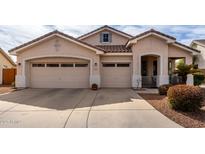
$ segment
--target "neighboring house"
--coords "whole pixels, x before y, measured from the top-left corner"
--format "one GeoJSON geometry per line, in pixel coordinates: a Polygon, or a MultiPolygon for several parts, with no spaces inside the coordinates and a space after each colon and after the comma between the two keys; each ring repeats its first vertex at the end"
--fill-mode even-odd
{"type": "Polygon", "coordinates": [[[202,40],[196,40],[192,41],[191,45],[190,46],[195,49],[199,50],[201,53],[196,55],[197,58],[195,58],[195,64],[199,65],[198,66],[198,68],[200,68],[205,74],[205,39],[200,39],[202,40]]]}
{"type": "MultiPolygon", "coordinates": [[[[10,50],[10,54],[17,56],[17,66],[16,87],[22,87],[45,88],[89,88],[92,84],[96,83],[99,87],[114,88],[145,87],[156,87],[160,85],[169,83],[169,75],[171,75],[175,67],[176,60],[183,59],[186,64],[192,64],[192,59],[193,53],[198,53],[199,51],[177,42],[175,38],[152,29],[136,36],[132,36],[108,26],[104,26],[78,38],[74,38],[68,35],[58,31],[54,31],[36,39],[10,50]]],[[[188,83],[192,83],[193,79],[190,74],[188,77],[188,83]]]]}
{"type": "Polygon", "coordinates": [[[3,76],[3,69],[13,68],[17,67],[16,66],[12,59],[0,48],[0,86],[2,84],[3,76]]]}

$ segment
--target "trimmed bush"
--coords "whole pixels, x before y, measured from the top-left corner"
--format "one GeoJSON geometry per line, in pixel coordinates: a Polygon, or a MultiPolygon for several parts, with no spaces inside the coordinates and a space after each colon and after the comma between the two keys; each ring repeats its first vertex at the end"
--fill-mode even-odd
{"type": "Polygon", "coordinates": [[[159,85],[158,90],[160,95],[167,95],[167,93],[168,89],[173,85],[169,84],[165,84],[160,86],[159,85]]]}
{"type": "Polygon", "coordinates": [[[193,73],[194,79],[194,85],[198,85],[197,86],[202,84],[204,81],[205,77],[203,73],[201,72],[196,72],[198,73],[193,73]]]}
{"type": "Polygon", "coordinates": [[[196,86],[186,85],[178,85],[170,87],[167,93],[169,103],[170,103],[171,108],[176,109],[174,110],[189,111],[195,111],[199,110],[202,105],[203,97],[203,96],[202,92],[200,88],[196,86]]]}

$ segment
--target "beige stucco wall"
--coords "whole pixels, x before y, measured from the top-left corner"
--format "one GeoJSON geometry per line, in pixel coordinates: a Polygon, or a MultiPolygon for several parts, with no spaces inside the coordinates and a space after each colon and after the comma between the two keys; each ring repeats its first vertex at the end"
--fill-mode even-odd
{"type": "Polygon", "coordinates": [[[132,62],[132,56],[101,56],[100,59],[101,62],[132,62]]]}
{"type": "Polygon", "coordinates": [[[122,45],[126,44],[126,43],[128,40],[129,39],[116,33],[114,33],[108,30],[103,30],[105,31],[102,31],[98,33],[92,35],[84,39],[81,40],[92,45],[122,45]],[[100,33],[102,33],[103,32],[108,32],[112,33],[112,42],[110,43],[101,43],[100,40],[100,33]]]}
{"type": "Polygon", "coordinates": [[[140,70],[141,69],[135,66],[140,66],[140,56],[145,55],[156,55],[161,57],[161,58],[160,62],[163,64],[161,66],[162,70],[160,70],[162,76],[163,75],[167,75],[168,73],[168,58],[171,57],[177,58],[177,57],[181,58],[185,58],[186,64],[192,64],[192,53],[183,49],[176,47],[173,45],[168,45],[166,41],[161,39],[154,36],[150,36],[148,37],[138,41],[132,48],[133,52],[133,64],[135,68],[134,69],[134,73],[139,74],[141,73],[140,70]]]}
{"type": "MultiPolygon", "coordinates": [[[[30,73],[28,72],[23,73],[24,61],[32,58],[39,57],[39,58],[42,57],[70,57],[86,59],[91,61],[90,68],[91,66],[91,73],[94,78],[98,78],[100,73],[99,66],[100,65],[94,66],[94,62],[95,63],[99,64],[100,57],[96,53],[96,52],[76,44],[67,40],[55,36],[54,38],[50,38],[50,39],[43,42],[30,48],[25,50],[18,54],[17,59],[17,63],[21,63],[20,67],[18,64],[17,69],[17,75],[20,76],[24,76],[24,74],[28,75],[30,73]],[[57,39],[58,41],[59,46],[57,51],[55,46],[57,39]]],[[[25,68],[28,68],[30,62],[26,61],[25,66],[25,68]]],[[[27,72],[30,69],[26,69],[27,72]]],[[[26,81],[27,83],[29,82],[27,81],[26,81]]]]}
{"type": "MultiPolygon", "coordinates": [[[[27,49],[19,54],[17,57],[17,63],[23,63],[24,58],[25,59],[29,59],[33,57],[47,57],[51,56],[58,57],[56,56],[63,57],[75,57],[73,58],[79,57],[91,59],[93,60],[93,64],[95,62],[99,62],[99,55],[95,55],[97,54],[95,52],[85,48],[73,43],[63,39],[59,38],[56,37],[44,42],[29,49],[27,49]],[[54,47],[56,39],[60,40],[59,41],[60,46],[58,50],[59,51],[56,51],[55,46],[54,47]]],[[[22,64],[21,66],[17,66],[17,73],[18,75],[22,75],[22,64]]],[[[93,70],[93,74],[98,74],[98,71],[97,70],[93,70]]]]}
{"type": "Polygon", "coordinates": [[[177,57],[180,58],[185,58],[185,63],[188,64],[192,64],[192,56],[193,56],[191,52],[186,51],[178,47],[172,46],[174,45],[169,45],[168,52],[168,57],[177,58],[177,57]]]}
{"type": "MultiPolygon", "coordinates": [[[[185,57],[187,65],[192,63],[192,54],[180,48],[176,47],[172,45],[168,45],[166,41],[158,37],[154,36],[149,36],[137,41],[137,43],[132,46],[133,55],[109,56],[101,55],[97,55],[96,52],[86,48],[67,40],[55,36],[55,37],[49,39],[40,43],[40,44],[36,45],[18,53],[17,58],[17,63],[22,64],[17,66],[17,76],[23,77],[25,74],[26,78],[26,82],[28,86],[29,82],[29,66],[30,60],[37,62],[46,62],[44,61],[61,62],[66,61],[66,62],[75,60],[84,61],[81,59],[85,59],[91,61],[90,68],[91,71],[90,74],[92,76],[92,80],[96,80],[98,82],[93,82],[100,85],[101,78],[102,73],[101,68],[103,62],[130,62],[131,66],[132,83],[136,82],[137,77],[141,75],[141,57],[148,55],[153,55],[158,57],[158,76],[160,76],[158,83],[163,84],[168,82],[168,57],[185,57]],[[58,42],[59,46],[57,50],[55,46],[56,42],[58,42]],[[59,58],[63,56],[65,58],[59,58]],[[33,58],[37,58],[34,61],[33,58]],[[54,57],[56,58],[49,58],[54,57]]],[[[112,35],[113,39],[113,44],[127,43],[127,39],[123,37],[113,33],[112,35]]],[[[85,40],[88,42],[86,43],[97,44],[100,38],[99,33],[85,40]]],[[[115,72],[113,71],[108,72],[112,76],[115,72]]]]}
{"type": "Polygon", "coordinates": [[[133,82],[133,86],[137,85],[135,84],[140,81],[141,81],[141,56],[148,55],[152,55],[159,56],[158,61],[158,72],[157,85],[167,84],[169,82],[168,71],[168,58],[171,57],[183,57],[186,59],[186,63],[189,64],[193,63],[192,62],[192,53],[189,52],[182,49],[178,47],[172,46],[174,45],[169,45],[166,41],[158,37],[151,35],[149,36],[137,41],[138,42],[134,44],[132,48],[133,54],[133,79],[132,77],[133,82]]]}
{"type": "Polygon", "coordinates": [[[139,40],[138,40],[136,44],[134,44],[132,48],[133,52],[133,68],[134,74],[140,75],[141,73],[141,56],[147,55],[151,55],[160,56],[160,63],[161,61],[162,65],[160,65],[162,69],[160,69],[160,75],[167,75],[168,73],[168,69],[167,71],[168,65],[168,46],[165,40],[163,40],[154,36],[150,36],[143,39],[139,40]]]}

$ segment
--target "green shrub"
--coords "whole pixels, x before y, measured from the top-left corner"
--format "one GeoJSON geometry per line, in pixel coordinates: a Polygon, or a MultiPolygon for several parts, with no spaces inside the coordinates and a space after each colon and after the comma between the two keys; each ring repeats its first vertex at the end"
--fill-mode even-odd
{"type": "Polygon", "coordinates": [[[201,85],[204,81],[205,77],[203,73],[201,72],[195,72],[197,73],[193,73],[194,79],[194,85],[201,85]]]}
{"type": "Polygon", "coordinates": [[[199,110],[202,104],[203,99],[203,95],[201,90],[200,88],[196,86],[186,85],[178,85],[170,87],[167,93],[168,97],[168,101],[169,101],[171,107],[176,110],[187,111],[195,111],[199,110]]]}
{"type": "Polygon", "coordinates": [[[167,95],[167,93],[168,89],[173,85],[169,84],[165,84],[160,86],[159,85],[158,90],[160,95],[167,95]]]}

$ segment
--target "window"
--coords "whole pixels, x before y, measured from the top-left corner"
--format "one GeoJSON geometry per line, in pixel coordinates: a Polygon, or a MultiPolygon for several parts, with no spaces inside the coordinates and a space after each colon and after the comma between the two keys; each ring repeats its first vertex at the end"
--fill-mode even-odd
{"type": "Polygon", "coordinates": [[[156,76],[157,74],[157,70],[158,64],[156,59],[154,62],[153,60],[153,75],[156,76]]]}
{"type": "Polygon", "coordinates": [[[101,42],[106,43],[111,42],[111,34],[108,32],[104,32],[102,33],[101,34],[101,42]]]}
{"type": "Polygon", "coordinates": [[[32,67],[45,67],[45,64],[32,64],[32,67]]]}
{"type": "Polygon", "coordinates": [[[121,63],[117,64],[117,67],[129,67],[131,65],[128,63],[121,63]]]}
{"type": "Polygon", "coordinates": [[[75,65],[73,64],[61,64],[61,67],[73,67],[75,65]]]}
{"type": "Polygon", "coordinates": [[[115,67],[115,64],[113,63],[106,63],[108,64],[103,64],[103,67],[115,67]]]}
{"type": "Polygon", "coordinates": [[[47,67],[59,67],[59,64],[47,64],[47,67]]]}
{"type": "Polygon", "coordinates": [[[147,76],[147,61],[144,61],[144,59],[141,63],[141,72],[142,76],[147,76]]]}
{"type": "Polygon", "coordinates": [[[176,58],[172,57],[174,58],[169,58],[168,69],[168,71],[170,75],[174,73],[175,70],[177,70],[177,66],[181,63],[185,63],[185,58],[181,57],[183,58],[176,58]]]}
{"type": "Polygon", "coordinates": [[[75,64],[75,67],[87,67],[89,65],[87,64],[75,64]]]}

